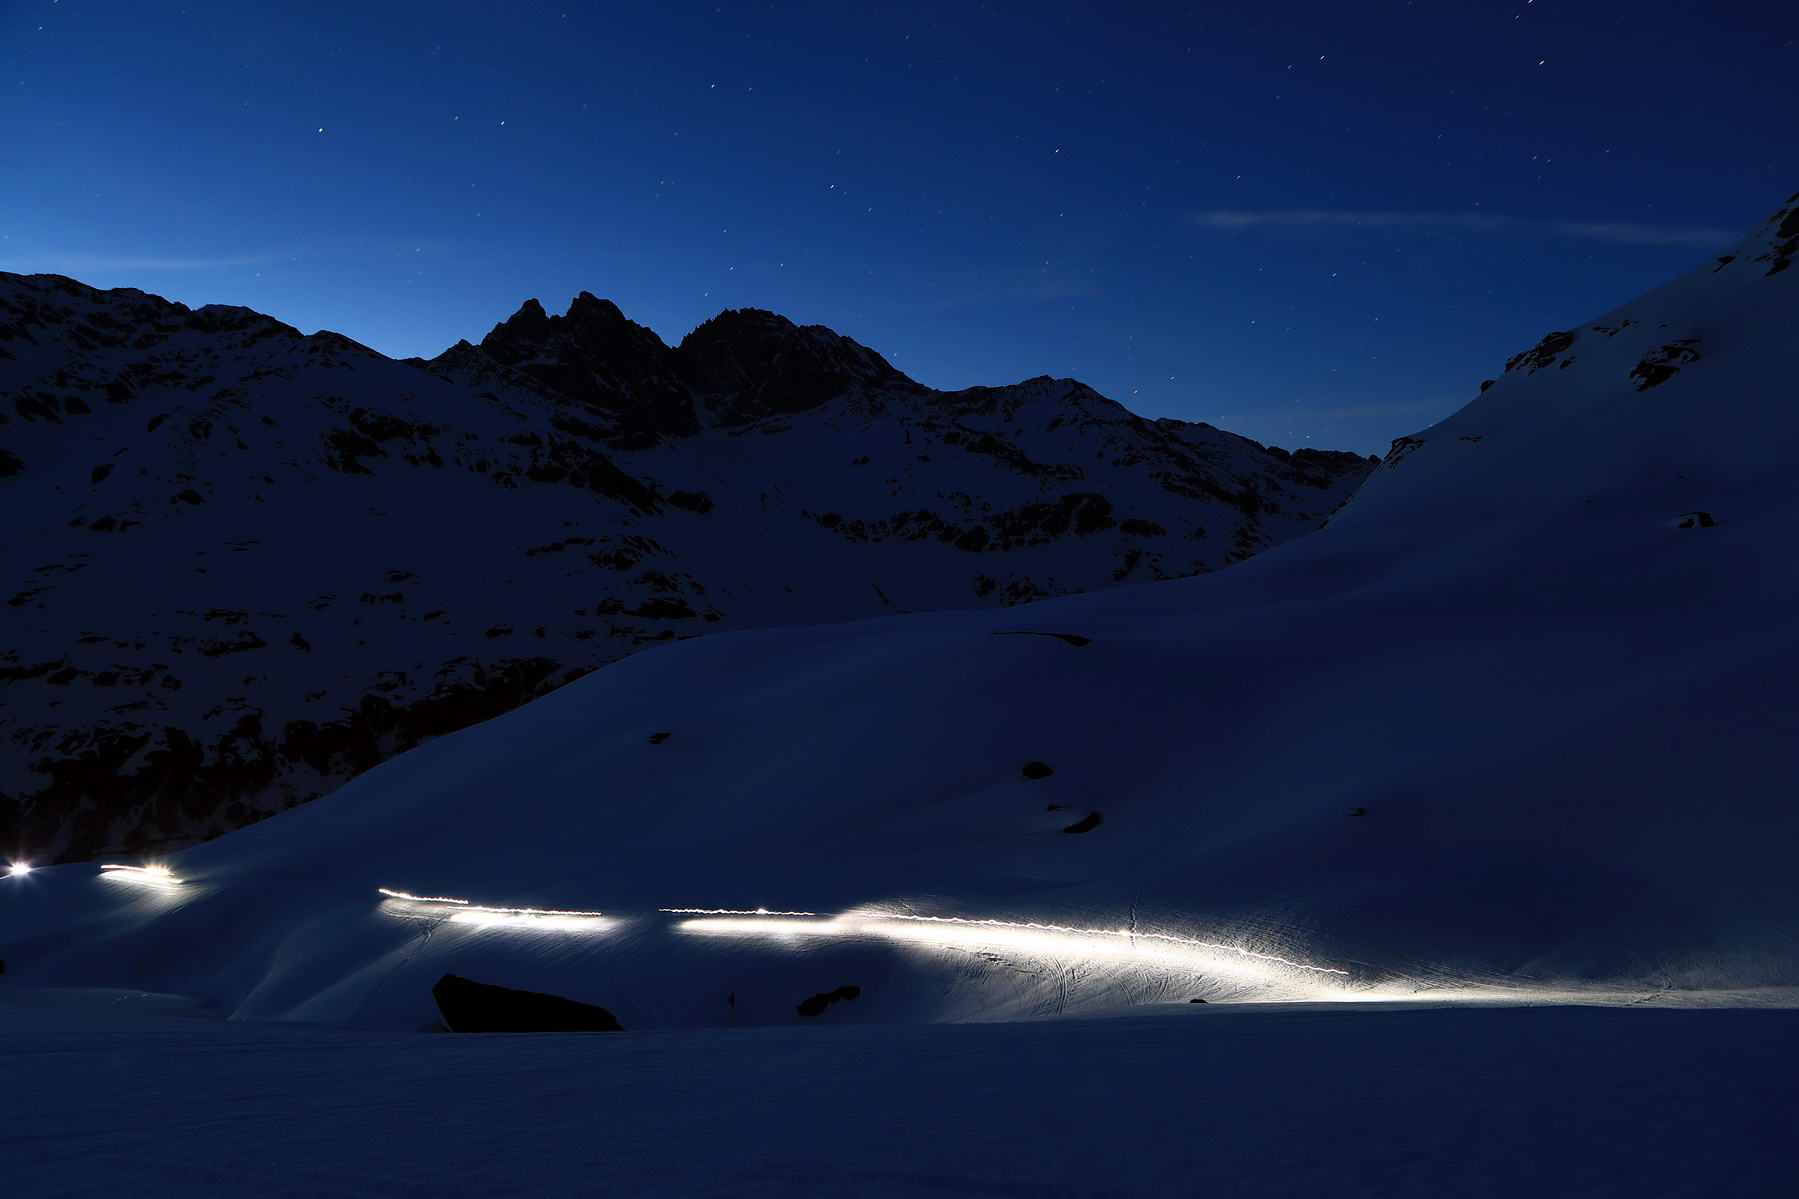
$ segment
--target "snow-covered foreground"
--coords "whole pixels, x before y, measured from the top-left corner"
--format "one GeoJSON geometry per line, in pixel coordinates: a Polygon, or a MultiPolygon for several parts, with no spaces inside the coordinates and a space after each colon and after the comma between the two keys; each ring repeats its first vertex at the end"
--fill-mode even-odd
{"type": "Polygon", "coordinates": [[[62,1195],[810,1195],[1599,1196],[1767,1195],[1789,1188],[1799,1012],[1789,1010],[1377,1005],[1164,1006],[1106,1018],[979,1024],[682,1030],[648,1033],[465,1037],[197,1019],[168,996],[0,988],[0,1149],[10,1190],[39,1199],[62,1195]]]}

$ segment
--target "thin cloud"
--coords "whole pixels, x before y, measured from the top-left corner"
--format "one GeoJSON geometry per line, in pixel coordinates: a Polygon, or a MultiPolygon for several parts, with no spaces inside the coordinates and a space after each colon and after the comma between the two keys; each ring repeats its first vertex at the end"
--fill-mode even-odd
{"type": "Polygon", "coordinates": [[[102,271],[202,271],[246,268],[291,260],[291,256],[266,254],[219,257],[172,257],[121,255],[70,255],[36,254],[14,265],[35,270],[69,274],[102,271]]]}
{"type": "Polygon", "coordinates": [[[1415,230],[1428,233],[1515,234],[1549,236],[1617,244],[1713,248],[1733,241],[1737,234],[1725,229],[1666,226],[1627,222],[1597,222],[1534,220],[1496,214],[1305,209],[1290,209],[1259,212],[1228,210],[1193,213],[1191,221],[1202,228],[1229,231],[1263,228],[1295,230],[1333,228],[1376,230],[1415,230]]]}

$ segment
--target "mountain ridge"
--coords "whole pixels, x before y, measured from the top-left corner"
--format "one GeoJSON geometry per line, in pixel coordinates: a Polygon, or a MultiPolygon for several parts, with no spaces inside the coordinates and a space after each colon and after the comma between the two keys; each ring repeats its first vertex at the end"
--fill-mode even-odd
{"type": "Polygon", "coordinates": [[[11,748],[0,777],[1,838],[46,857],[173,849],[317,795],[424,739],[494,716],[642,646],[722,628],[860,618],[891,611],[992,604],[1219,568],[1317,525],[1372,466],[1355,454],[1274,451],[1203,425],[1145,421],[1080,384],[1046,379],[945,394],[917,385],[853,340],[752,309],[722,312],[672,347],[585,291],[558,317],[531,300],[477,343],[462,341],[431,360],[394,360],[330,330],[309,335],[248,308],[179,305],[136,289],[100,291],[59,276],[0,276],[0,484],[17,519],[0,564],[14,579],[0,617],[0,741],[11,748]]]}

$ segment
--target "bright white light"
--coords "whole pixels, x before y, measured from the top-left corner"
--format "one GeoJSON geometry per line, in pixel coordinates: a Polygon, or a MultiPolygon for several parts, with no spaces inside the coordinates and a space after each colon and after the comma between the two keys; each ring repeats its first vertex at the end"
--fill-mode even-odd
{"type": "Polygon", "coordinates": [[[421,903],[467,905],[469,900],[443,897],[427,897],[414,895],[401,891],[384,888],[377,888],[379,893],[392,898],[421,903]]]}
{"type": "Polygon", "coordinates": [[[485,927],[547,929],[590,932],[597,931],[610,922],[602,918],[590,915],[568,915],[521,912],[515,913],[472,908],[457,910],[450,918],[450,922],[485,927]]]}
{"type": "Polygon", "coordinates": [[[499,915],[593,918],[600,917],[605,914],[599,911],[555,910],[524,908],[494,907],[472,904],[469,900],[444,897],[422,897],[386,888],[376,888],[380,894],[405,901],[429,905],[456,905],[462,912],[478,912],[499,915]]]}
{"type": "Polygon", "coordinates": [[[15,862],[10,864],[10,872],[9,877],[23,877],[30,874],[34,868],[29,863],[19,863],[15,862]]]}
{"type": "Polygon", "coordinates": [[[114,864],[107,864],[100,867],[101,877],[147,885],[164,886],[181,885],[185,880],[173,876],[167,867],[157,865],[141,866],[114,864]]]}
{"type": "Polygon", "coordinates": [[[752,933],[757,934],[802,933],[826,935],[842,935],[865,931],[855,923],[832,919],[822,920],[805,920],[785,919],[772,915],[755,916],[745,919],[723,918],[692,919],[680,922],[677,926],[682,931],[719,933],[752,933]]]}
{"type": "Polygon", "coordinates": [[[762,907],[750,910],[688,908],[659,908],[658,911],[674,914],[683,914],[729,916],[815,916],[819,913],[807,911],[772,911],[762,907]]]}
{"type": "MultiPolygon", "coordinates": [[[[663,913],[704,917],[680,921],[676,927],[687,932],[899,937],[970,943],[999,941],[1023,948],[1094,957],[1159,956],[1161,952],[1195,950],[1239,960],[1246,968],[1259,963],[1348,978],[1351,972],[1228,944],[1167,934],[976,918],[859,912],[818,919],[794,919],[819,915],[808,911],[778,911],[760,907],[756,909],[658,908],[663,913]],[[1108,950],[1092,942],[1096,937],[1123,944],[1108,950]],[[901,925],[919,926],[913,931],[901,931],[901,925]]],[[[500,926],[564,927],[603,916],[602,912],[490,907],[450,897],[423,897],[386,888],[377,888],[383,896],[421,905],[452,905],[458,910],[452,922],[500,926]],[[562,918],[566,923],[552,924],[545,918],[562,918]]]]}
{"type": "Polygon", "coordinates": [[[869,913],[867,919],[911,922],[923,924],[960,926],[979,929],[1017,930],[1086,937],[1102,937],[1123,939],[1133,943],[1145,941],[1231,954],[1244,958],[1325,974],[1349,976],[1349,972],[1341,969],[1304,963],[1276,955],[1257,952],[1236,946],[1157,933],[1145,933],[1124,929],[1094,929],[1029,922],[1012,922],[989,919],[869,913]]]}

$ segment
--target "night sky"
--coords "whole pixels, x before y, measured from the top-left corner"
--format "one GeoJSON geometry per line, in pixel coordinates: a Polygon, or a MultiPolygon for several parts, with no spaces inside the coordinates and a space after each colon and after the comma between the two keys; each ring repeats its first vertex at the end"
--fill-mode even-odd
{"type": "Polygon", "coordinates": [[[530,296],[559,312],[580,289],[607,297],[671,342],[722,307],[762,307],[854,336],[924,383],[948,389],[1046,374],[1077,377],[1146,415],[1205,420],[1267,442],[1375,451],[1463,405],[1507,355],[1716,254],[1794,191],[1795,45],[1791,3],[1639,0],[1330,0],[1217,4],[486,3],[31,0],[0,5],[0,270],[61,272],[98,286],[135,286],[189,303],[244,303],[309,331],[327,326],[391,355],[433,355],[462,336],[476,340],[530,296]]]}

